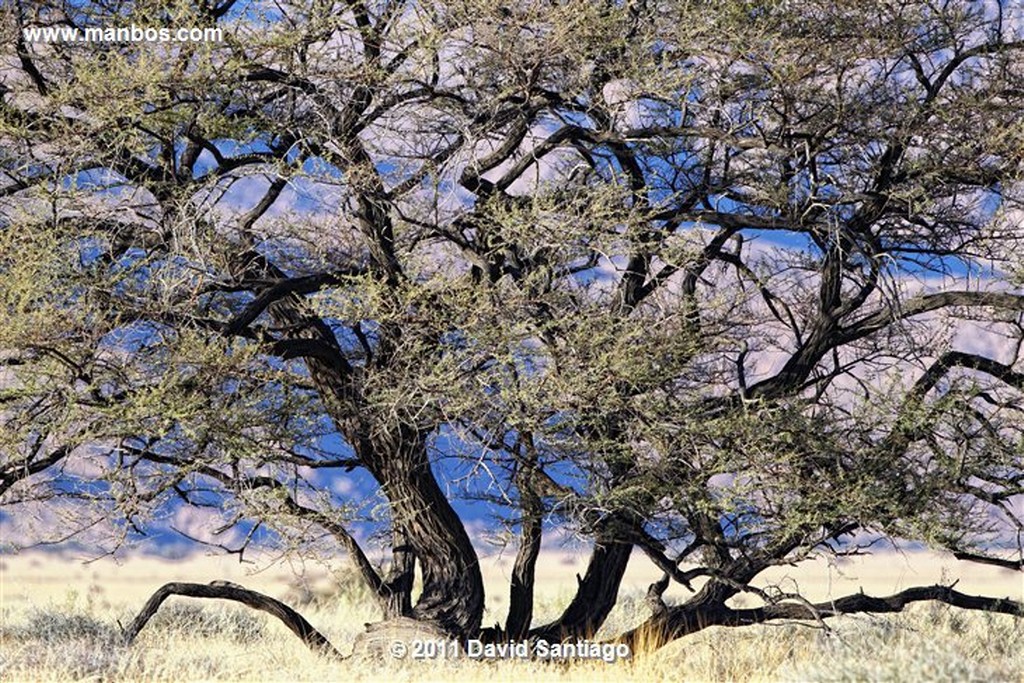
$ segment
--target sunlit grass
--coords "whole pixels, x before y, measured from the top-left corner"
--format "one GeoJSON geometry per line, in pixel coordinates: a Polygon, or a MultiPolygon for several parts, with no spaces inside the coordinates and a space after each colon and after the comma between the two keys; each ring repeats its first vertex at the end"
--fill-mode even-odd
{"type": "MultiPolygon", "coordinates": [[[[1024,680],[1024,621],[1003,615],[972,613],[936,604],[917,604],[903,614],[883,616],[854,615],[831,621],[829,632],[799,624],[779,624],[739,629],[711,628],[629,662],[585,662],[569,666],[531,661],[495,662],[460,661],[452,662],[393,661],[376,664],[333,661],[313,654],[281,624],[270,617],[230,603],[171,598],[130,649],[120,644],[120,624],[126,624],[153,590],[166,581],[229,579],[288,601],[346,653],[365,623],[379,619],[373,604],[347,572],[312,565],[280,566],[252,575],[245,566],[202,557],[176,564],[137,558],[118,566],[108,561],[86,565],[66,559],[38,555],[4,556],[0,587],[0,680],[153,680],[176,681],[209,680],[581,681],[714,680],[1024,680]]],[[[883,593],[941,576],[943,569],[934,557],[890,557],[847,567],[844,576],[830,576],[822,569],[785,579],[799,584],[818,600],[829,585],[839,595],[849,591],[848,583],[861,583],[868,592],[883,593]]],[[[544,557],[537,606],[539,615],[555,615],[569,597],[576,566],[563,557],[544,557]]],[[[622,600],[607,622],[606,635],[633,625],[647,617],[641,596],[654,571],[638,562],[627,578],[622,600]]],[[[983,585],[972,589],[1020,598],[1024,588],[1017,574],[968,568],[959,589],[972,582],[983,585]]],[[[497,607],[488,616],[490,624],[501,619],[498,588],[508,567],[490,561],[486,574],[497,607]]]]}

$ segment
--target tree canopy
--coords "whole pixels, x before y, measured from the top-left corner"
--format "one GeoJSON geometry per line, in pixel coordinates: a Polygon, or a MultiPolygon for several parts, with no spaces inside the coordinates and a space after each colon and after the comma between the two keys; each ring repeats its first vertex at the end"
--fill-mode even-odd
{"type": "Polygon", "coordinates": [[[1024,479],[1024,183],[1024,17],[1014,3],[953,0],[662,1],[304,0],[16,0],[4,16],[0,104],[0,501],[8,530],[35,520],[50,539],[75,537],[106,519],[117,543],[136,540],[185,508],[234,530],[233,550],[258,542],[347,550],[387,617],[412,616],[460,637],[590,637],[612,609],[630,555],[641,551],[665,572],[648,594],[653,616],[635,632],[669,640],[706,626],[898,609],[915,599],[1015,612],[1021,606],[932,585],[885,598],[854,596],[822,605],[755,587],[770,566],[848,552],[878,536],[919,542],[966,559],[1021,570],[1024,479]],[[593,544],[589,567],[561,617],[544,625],[533,620],[534,571],[543,541],[567,530],[593,544]],[[483,629],[484,589],[464,501],[482,509],[517,551],[505,624],[483,629]],[[124,26],[222,26],[221,43],[29,42],[24,28],[124,26]],[[726,601],[752,592],[765,606],[742,611],[726,601]],[[383,567],[366,545],[368,528],[388,552],[383,567]],[[672,605],[662,599],[670,582],[694,592],[672,605]]]}

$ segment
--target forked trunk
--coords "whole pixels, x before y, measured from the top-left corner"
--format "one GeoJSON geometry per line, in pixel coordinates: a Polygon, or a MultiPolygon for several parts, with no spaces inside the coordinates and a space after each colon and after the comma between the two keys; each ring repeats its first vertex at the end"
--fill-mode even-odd
{"type": "Polygon", "coordinates": [[[423,584],[421,592],[412,608],[411,617],[433,622],[456,638],[470,638],[479,634],[484,606],[483,582],[478,558],[462,522],[447,499],[432,472],[423,440],[406,433],[396,448],[373,448],[375,457],[367,463],[388,498],[394,527],[403,531],[407,547],[399,547],[396,561],[406,558],[409,549],[419,563],[423,584]]]}
{"type": "MultiPolygon", "coordinates": [[[[445,496],[431,469],[424,434],[415,424],[404,423],[393,415],[382,417],[367,413],[350,377],[354,370],[346,367],[343,359],[333,366],[312,358],[307,364],[327,407],[339,429],[353,447],[359,459],[380,485],[389,502],[393,532],[393,567],[389,580],[394,590],[385,610],[386,619],[410,614],[413,618],[433,622],[456,638],[470,638],[479,634],[484,606],[483,581],[476,552],[460,519],[445,496]],[[413,560],[419,561],[424,588],[409,613],[413,560]]],[[[279,318],[296,325],[299,319],[294,307],[280,306],[279,318]]],[[[332,344],[326,331],[316,329],[328,347],[332,344]]]]}

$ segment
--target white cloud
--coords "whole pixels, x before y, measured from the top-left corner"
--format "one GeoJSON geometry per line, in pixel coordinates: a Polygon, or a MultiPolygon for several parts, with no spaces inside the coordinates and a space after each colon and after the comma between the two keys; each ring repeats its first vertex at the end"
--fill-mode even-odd
{"type": "Polygon", "coordinates": [[[177,508],[171,518],[170,526],[193,539],[213,544],[231,546],[243,540],[243,535],[241,531],[234,527],[221,531],[231,520],[227,512],[222,510],[205,507],[186,507],[177,508]]]}

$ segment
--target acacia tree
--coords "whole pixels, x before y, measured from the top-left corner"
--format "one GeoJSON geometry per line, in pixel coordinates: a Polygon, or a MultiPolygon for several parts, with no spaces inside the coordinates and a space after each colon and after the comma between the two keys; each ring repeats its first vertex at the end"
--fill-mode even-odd
{"type": "Polygon", "coordinates": [[[594,635],[612,608],[630,555],[640,550],[665,572],[648,594],[653,616],[623,639],[657,643],[712,625],[896,610],[917,599],[1018,614],[1022,605],[925,585],[882,599],[857,594],[821,605],[756,586],[766,568],[850,550],[878,535],[919,541],[969,560],[1021,570],[1004,543],[1021,527],[1024,300],[1020,262],[1024,91],[1022,20],[1000,2],[893,0],[550,2],[296,0],[86,1],[16,1],[4,18],[5,59],[0,86],[0,421],[0,491],[8,523],[47,510],[48,532],[66,538],[104,518],[129,541],[181,506],[218,509],[250,542],[268,529],[276,540],[329,542],[347,551],[387,617],[410,616],[458,637],[567,639],[594,635]],[[484,591],[476,551],[453,500],[484,500],[516,539],[506,623],[483,629],[484,591]],[[542,625],[533,618],[534,571],[544,535],[567,528],[593,543],[589,566],[560,618],[542,625]],[[48,43],[25,40],[23,28],[129,26],[222,26],[222,43],[48,43]],[[389,561],[377,566],[359,539],[368,491],[331,486],[351,473],[377,489],[389,561]],[[694,592],[676,605],[662,600],[671,582],[694,592]],[[753,592],[765,605],[737,610],[726,601],[753,592]]]}

